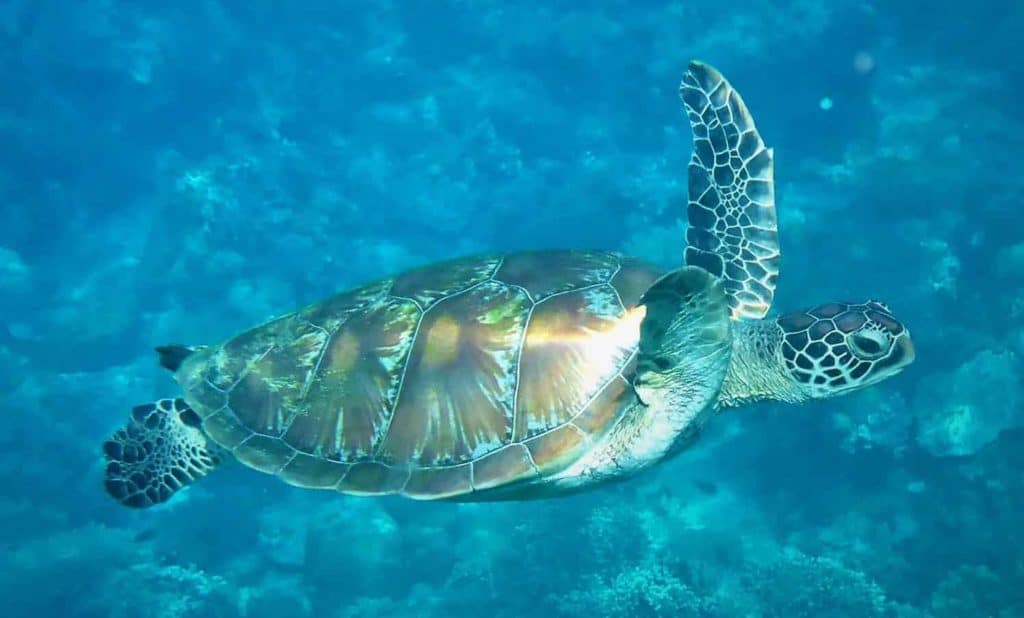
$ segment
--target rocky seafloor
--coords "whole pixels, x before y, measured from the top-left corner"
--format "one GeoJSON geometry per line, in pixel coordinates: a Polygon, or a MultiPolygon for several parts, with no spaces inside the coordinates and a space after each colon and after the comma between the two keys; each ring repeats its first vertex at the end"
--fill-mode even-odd
{"type": "Polygon", "coordinates": [[[283,3],[8,0],[0,5],[0,414],[0,601],[7,616],[245,617],[478,616],[1023,616],[1024,605],[1024,263],[1022,65],[1008,61],[1024,30],[1020,3],[884,1],[514,3],[482,0],[283,3]],[[690,57],[718,65],[743,94],[775,156],[784,264],[777,304],[784,310],[842,298],[883,298],[914,332],[918,361],[897,379],[848,397],[796,407],[764,404],[717,417],[694,448],[631,482],[564,499],[508,504],[432,504],[301,491],[234,465],[154,510],[126,511],[103,495],[99,445],[134,404],[179,393],[150,350],[165,341],[210,342],[334,291],[436,259],[485,251],[557,247],[616,249],[670,266],[680,261],[690,135],[675,89],[690,57]]]}

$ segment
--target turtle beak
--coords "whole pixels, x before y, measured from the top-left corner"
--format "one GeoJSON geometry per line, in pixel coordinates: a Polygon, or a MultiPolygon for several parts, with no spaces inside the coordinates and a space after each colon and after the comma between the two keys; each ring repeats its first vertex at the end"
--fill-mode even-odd
{"type": "Polygon", "coordinates": [[[900,352],[902,365],[906,366],[914,362],[916,358],[916,354],[914,345],[908,332],[900,337],[897,343],[900,352]]]}
{"type": "Polygon", "coordinates": [[[904,331],[896,339],[888,356],[878,361],[872,371],[875,377],[869,384],[877,383],[901,372],[917,358],[914,344],[908,332],[904,331]]]}

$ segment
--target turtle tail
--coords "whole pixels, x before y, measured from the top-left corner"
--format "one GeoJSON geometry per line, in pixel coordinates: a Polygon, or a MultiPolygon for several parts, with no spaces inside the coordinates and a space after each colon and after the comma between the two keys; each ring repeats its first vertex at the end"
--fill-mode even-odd
{"type": "Polygon", "coordinates": [[[179,344],[169,344],[155,348],[159,358],[159,362],[161,366],[175,373],[187,358],[202,348],[198,347],[187,346],[179,344]]]}
{"type": "Polygon", "coordinates": [[[217,466],[219,458],[202,431],[200,417],[181,399],[163,399],[153,403],[137,406],[131,412],[125,426],[117,430],[103,445],[102,450],[106,461],[104,485],[108,494],[125,506],[136,508],[147,508],[166,501],[178,490],[204,476],[217,466]]]}

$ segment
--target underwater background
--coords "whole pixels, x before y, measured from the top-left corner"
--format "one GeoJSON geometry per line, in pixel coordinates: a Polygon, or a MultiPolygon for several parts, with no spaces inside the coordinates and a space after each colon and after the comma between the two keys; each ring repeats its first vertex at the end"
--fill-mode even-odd
{"type": "Polygon", "coordinates": [[[243,617],[482,616],[1024,616],[1024,181],[1024,64],[1014,58],[1024,32],[1024,4],[1012,1],[886,0],[511,2],[504,0],[346,0],[342,2],[0,0],[0,257],[0,613],[5,616],[243,617]],[[690,132],[675,90],[691,57],[719,67],[743,95],[775,157],[783,262],[776,308],[785,311],[837,299],[883,299],[914,333],[918,361],[899,377],[851,396],[793,407],[765,403],[720,415],[692,449],[628,482],[557,500],[494,504],[437,504],[300,490],[237,465],[227,466],[155,510],[126,510],[103,494],[100,445],[136,404],[181,393],[169,373],[158,368],[152,346],[169,342],[214,343],[266,318],[403,268],[478,252],[558,247],[620,250],[671,267],[681,262],[690,132]]]}

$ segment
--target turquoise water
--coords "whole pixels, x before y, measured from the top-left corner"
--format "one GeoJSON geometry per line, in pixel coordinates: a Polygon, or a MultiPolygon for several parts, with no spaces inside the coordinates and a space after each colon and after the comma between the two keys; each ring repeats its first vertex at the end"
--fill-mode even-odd
{"type": "Polygon", "coordinates": [[[1023,65],[1013,59],[1024,29],[1023,5],[1014,2],[818,1],[531,3],[442,1],[310,3],[299,9],[269,2],[64,2],[0,1],[0,320],[0,484],[0,599],[5,616],[241,616],[252,617],[473,616],[1024,616],[1024,359],[1024,185],[1017,162],[1024,146],[1023,65]],[[100,445],[134,405],[181,393],[150,350],[159,343],[215,343],[254,323],[359,283],[455,255],[550,247],[615,249],[673,268],[681,260],[690,133],[675,90],[691,57],[715,64],[742,93],[775,157],[783,262],[776,307],[783,311],[837,299],[883,299],[914,333],[918,361],[901,376],[850,396],[798,406],[761,404],[717,416],[694,447],[629,482],[558,500],[494,504],[434,504],[299,490],[236,465],[223,468],[154,510],[125,510],[103,494],[100,445]]]}

